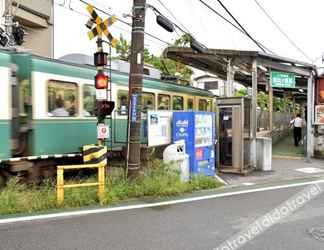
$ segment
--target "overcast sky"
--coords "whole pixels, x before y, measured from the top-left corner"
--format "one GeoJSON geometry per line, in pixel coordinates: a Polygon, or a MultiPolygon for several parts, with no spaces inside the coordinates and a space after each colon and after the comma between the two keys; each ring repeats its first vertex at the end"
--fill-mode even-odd
{"type": "MultiPolygon", "coordinates": [[[[176,22],[158,0],[146,0],[149,4],[153,5],[165,15],[178,24],[179,20],[200,42],[211,48],[226,49],[259,50],[246,36],[240,33],[209,10],[197,0],[161,0],[173,13],[178,18],[176,22]]],[[[323,14],[324,6],[324,0],[258,0],[273,18],[298,46],[312,59],[320,58],[324,50],[323,14]]],[[[94,53],[96,46],[95,41],[89,41],[86,34],[87,30],[84,24],[87,20],[86,6],[78,0],[55,0],[55,54],[55,58],[71,53],[81,53],[90,55],[94,53]],[[65,7],[58,6],[61,2],[65,7]],[[70,11],[69,6],[74,10],[70,11]]],[[[308,61],[301,53],[296,50],[261,11],[253,0],[223,0],[223,2],[253,37],[265,45],[278,55],[298,59],[304,61],[308,61]]],[[[133,0],[87,0],[96,6],[116,15],[121,18],[124,13],[130,13],[133,0]]],[[[156,24],[154,15],[150,9],[147,13],[145,30],[167,42],[171,42],[179,36],[175,33],[171,35],[156,24]]],[[[121,33],[126,39],[130,40],[130,27],[117,21],[110,30],[117,39],[121,33]]],[[[145,44],[153,53],[158,55],[167,45],[152,38],[145,36],[145,44]]],[[[228,17],[216,0],[204,0],[211,6],[228,17]]],[[[123,19],[131,24],[131,18],[123,19]]],[[[315,62],[320,63],[321,58],[315,62]]],[[[101,17],[107,17],[103,13],[101,17]]]]}

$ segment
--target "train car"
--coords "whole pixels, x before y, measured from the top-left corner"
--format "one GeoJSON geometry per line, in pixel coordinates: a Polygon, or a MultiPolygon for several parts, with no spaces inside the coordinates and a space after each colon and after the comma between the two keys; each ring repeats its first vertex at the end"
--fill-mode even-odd
{"type": "MultiPolygon", "coordinates": [[[[49,176],[55,174],[55,165],[64,162],[76,162],[80,160],[80,149],[81,145],[96,143],[96,118],[94,114],[95,97],[94,78],[96,71],[95,67],[74,64],[36,56],[30,54],[11,51],[0,51],[0,91],[1,95],[0,102],[0,133],[1,137],[0,150],[0,183],[14,173],[33,181],[38,180],[40,176],[49,176]]],[[[208,91],[153,79],[145,78],[143,82],[142,109],[144,123],[146,110],[196,110],[213,111],[214,95],[208,91]]],[[[128,74],[112,71],[111,99],[117,104],[108,124],[112,126],[112,133],[109,143],[114,151],[120,149],[126,142],[128,107],[128,74]]],[[[141,142],[145,145],[147,138],[143,125],[141,142]]]]}

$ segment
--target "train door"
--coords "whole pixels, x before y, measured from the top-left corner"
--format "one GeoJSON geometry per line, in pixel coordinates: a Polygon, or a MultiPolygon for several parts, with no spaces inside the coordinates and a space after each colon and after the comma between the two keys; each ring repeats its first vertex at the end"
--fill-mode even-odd
{"type": "Polygon", "coordinates": [[[12,156],[24,156],[28,154],[28,144],[30,141],[31,124],[32,114],[31,98],[30,73],[30,63],[31,57],[27,54],[14,54],[12,57],[12,63],[10,83],[11,87],[11,127],[12,149],[12,156]]]}

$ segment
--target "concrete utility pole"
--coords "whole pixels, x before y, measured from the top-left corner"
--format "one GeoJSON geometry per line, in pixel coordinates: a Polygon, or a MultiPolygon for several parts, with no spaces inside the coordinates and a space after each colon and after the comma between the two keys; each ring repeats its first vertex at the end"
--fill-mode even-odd
{"type": "Polygon", "coordinates": [[[129,79],[129,102],[128,125],[128,138],[126,162],[126,168],[130,177],[134,177],[137,175],[140,168],[140,149],[141,143],[140,139],[141,125],[141,107],[143,76],[143,63],[144,59],[143,55],[144,47],[144,36],[146,0],[133,0],[133,7],[132,28],[131,49],[130,70],[129,79]]]}
{"type": "Polygon", "coordinates": [[[4,14],[5,20],[5,32],[9,35],[10,41],[10,45],[14,40],[13,38],[12,40],[13,24],[12,6],[12,0],[6,0],[5,9],[5,16],[4,14]]]}

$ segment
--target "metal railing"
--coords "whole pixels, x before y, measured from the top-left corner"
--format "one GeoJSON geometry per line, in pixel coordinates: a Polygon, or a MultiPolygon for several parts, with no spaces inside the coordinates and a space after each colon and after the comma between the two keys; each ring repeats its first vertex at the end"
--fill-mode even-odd
{"type": "Polygon", "coordinates": [[[103,204],[104,195],[105,187],[105,170],[106,162],[102,162],[94,164],[70,165],[67,165],[57,166],[57,203],[61,205],[64,201],[64,189],[67,188],[83,187],[98,186],[98,197],[101,204],[103,204]],[[98,170],[98,182],[90,183],[70,184],[64,185],[64,170],[73,170],[84,169],[86,168],[97,168],[98,170]]]}

